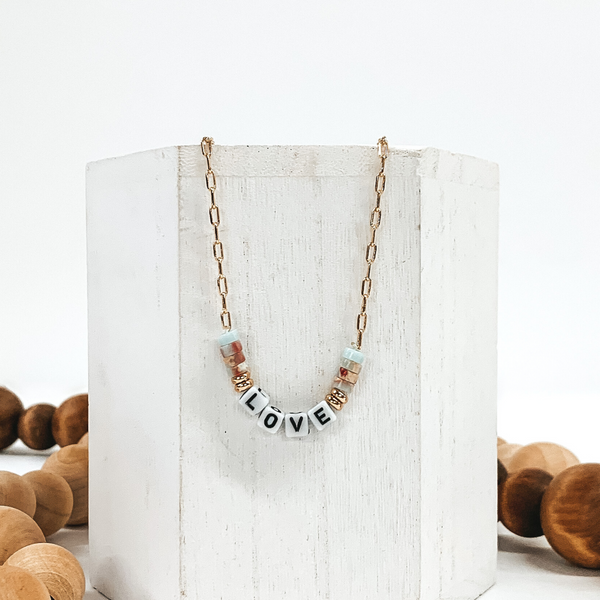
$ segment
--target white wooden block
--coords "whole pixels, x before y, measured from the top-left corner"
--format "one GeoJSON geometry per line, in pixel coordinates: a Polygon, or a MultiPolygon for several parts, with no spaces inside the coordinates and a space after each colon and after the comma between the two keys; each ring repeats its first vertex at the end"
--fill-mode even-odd
{"type": "Polygon", "coordinates": [[[269,405],[261,413],[257,423],[260,428],[272,434],[274,434],[278,432],[284,420],[284,413],[277,407],[269,405]]]}
{"type": "MultiPolygon", "coordinates": [[[[92,584],[111,600],[240,600],[471,600],[494,582],[496,549],[496,351],[498,172],[493,163],[434,149],[391,148],[369,307],[369,322],[362,348],[366,356],[359,380],[333,427],[293,443],[282,435],[267,435],[242,413],[216,341],[221,331],[203,157],[198,146],[157,150],[93,163],[88,168],[89,366],[90,418],[90,555],[92,584]]],[[[378,163],[374,146],[214,146],[213,159],[229,289],[228,302],[255,384],[268,391],[283,412],[306,411],[328,394],[344,348],[353,341],[378,163]]]]}
{"type": "Polygon", "coordinates": [[[239,403],[250,415],[258,415],[269,403],[269,396],[265,393],[257,386],[253,386],[243,393],[241,395],[239,399],[239,403]]]}
{"type": "Polygon", "coordinates": [[[293,413],[285,413],[285,435],[290,438],[303,437],[308,436],[310,432],[309,425],[309,420],[307,414],[304,412],[297,412],[293,413]]]}
{"type": "Polygon", "coordinates": [[[320,431],[330,426],[337,418],[335,412],[328,404],[325,399],[309,410],[307,414],[310,420],[316,429],[320,431]]]}

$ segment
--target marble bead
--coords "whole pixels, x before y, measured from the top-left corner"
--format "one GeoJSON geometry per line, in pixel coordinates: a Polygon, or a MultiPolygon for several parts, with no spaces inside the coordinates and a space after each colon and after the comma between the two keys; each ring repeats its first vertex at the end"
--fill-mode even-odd
{"type": "Polygon", "coordinates": [[[342,357],[362,365],[366,356],[360,351],[350,347],[346,347],[343,352],[342,357]]]}
{"type": "Polygon", "coordinates": [[[321,431],[332,424],[337,418],[334,412],[326,401],[324,399],[308,411],[308,416],[318,431],[321,431]]]}
{"type": "Polygon", "coordinates": [[[258,420],[258,427],[272,434],[276,434],[284,421],[284,413],[276,407],[272,405],[268,405],[261,413],[258,420]]]}
{"type": "Polygon", "coordinates": [[[242,351],[227,357],[224,357],[223,360],[226,365],[231,368],[236,366],[245,362],[245,357],[242,351]]]}
{"type": "Polygon", "coordinates": [[[236,341],[229,344],[225,345],[220,348],[221,353],[224,358],[231,356],[242,351],[242,345],[240,341],[236,341]]]}
{"type": "Polygon", "coordinates": [[[359,374],[362,367],[363,366],[359,363],[346,358],[342,357],[340,361],[340,367],[357,374],[359,374]]]}
{"type": "Polygon", "coordinates": [[[218,341],[220,346],[225,346],[234,342],[239,341],[239,335],[237,330],[233,329],[224,333],[219,336],[218,341]]]}
{"type": "Polygon", "coordinates": [[[307,414],[302,412],[297,413],[285,413],[285,433],[287,437],[306,437],[309,433],[309,420],[307,414]]]}
{"type": "Polygon", "coordinates": [[[252,386],[241,395],[239,402],[251,415],[258,415],[269,403],[269,396],[258,387],[252,386]]]}

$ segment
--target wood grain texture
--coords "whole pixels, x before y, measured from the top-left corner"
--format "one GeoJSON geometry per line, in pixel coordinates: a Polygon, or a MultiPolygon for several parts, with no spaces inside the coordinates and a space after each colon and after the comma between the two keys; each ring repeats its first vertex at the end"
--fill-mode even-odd
{"type": "Polygon", "coordinates": [[[52,421],[52,433],[57,443],[62,447],[77,443],[88,430],[88,394],[78,394],[67,399],[57,408],[52,421]]]}
{"type": "Polygon", "coordinates": [[[82,600],[85,593],[85,575],[79,562],[73,554],[61,546],[49,543],[30,545],[19,550],[9,558],[6,564],[23,569],[35,575],[46,586],[53,600],[82,600]]]}
{"type": "MultiPolygon", "coordinates": [[[[91,507],[92,584],[114,600],[150,600],[176,597],[267,600],[474,599],[493,583],[496,551],[495,460],[497,169],[490,163],[434,150],[392,149],[364,348],[367,359],[354,393],[333,428],[300,441],[265,435],[238,405],[215,340],[220,332],[208,208],[200,148],[183,146],[90,164],[88,178],[90,338],[91,507]],[[150,578],[144,591],[135,585],[142,575],[150,578]]],[[[307,410],[329,391],[342,349],[353,339],[377,164],[374,147],[215,146],[213,164],[217,173],[230,307],[254,377],[284,411],[307,410]]]]}
{"type": "Polygon", "coordinates": [[[0,568],[0,600],[51,600],[48,590],[44,584],[33,574],[21,568],[5,565],[0,568]]]}
{"type": "Polygon", "coordinates": [[[17,440],[18,436],[18,424],[20,416],[24,409],[22,402],[13,392],[4,387],[0,387],[0,450],[9,446],[17,440]]]}
{"type": "Polygon", "coordinates": [[[499,486],[499,497],[498,501],[499,517],[502,523],[511,531],[517,535],[524,537],[538,537],[543,535],[540,517],[540,509],[543,496],[552,479],[552,475],[540,469],[534,468],[526,468],[510,474],[499,486]]]}
{"type": "Polygon", "coordinates": [[[20,549],[30,544],[46,542],[44,536],[39,527],[32,518],[16,508],[0,506],[0,565],[3,565],[10,556],[20,549]]]}
{"type": "Polygon", "coordinates": [[[63,448],[51,455],[42,466],[42,470],[61,476],[67,483],[71,489],[73,496],[73,508],[67,525],[82,525],[88,523],[88,448],[82,445],[74,444],[63,448]]]}
{"type": "Polygon", "coordinates": [[[553,475],[557,475],[563,470],[580,462],[573,453],[564,447],[554,443],[544,442],[539,442],[524,446],[513,453],[508,462],[507,467],[510,472],[517,471],[524,468],[537,468],[542,469],[553,475]]]}
{"type": "Polygon", "coordinates": [[[29,484],[35,493],[36,501],[36,507],[33,519],[40,527],[46,538],[66,525],[71,516],[73,508],[73,493],[68,483],[63,477],[51,472],[38,470],[22,475],[23,479],[29,484]]]}
{"type": "Polygon", "coordinates": [[[573,466],[563,471],[553,479],[544,496],[541,508],[541,522],[544,533],[552,548],[567,560],[581,567],[600,569],[600,463],[586,463],[573,466]]]}
{"type": "Polygon", "coordinates": [[[52,422],[56,407],[49,404],[38,404],[30,407],[21,414],[18,424],[18,433],[19,437],[24,444],[33,449],[38,450],[44,450],[53,447],[56,443],[52,431],[52,422]]]}
{"type": "Polygon", "coordinates": [[[36,499],[34,491],[27,481],[20,476],[11,472],[5,471],[0,471],[0,506],[8,506],[17,508],[32,518],[36,509],[36,499]]]}
{"type": "Polygon", "coordinates": [[[512,457],[518,450],[522,448],[522,445],[518,444],[508,443],[497,446],[497,456],[500,461],[504,464],[506,468],[510,471],[510,462],[512,457]]]}

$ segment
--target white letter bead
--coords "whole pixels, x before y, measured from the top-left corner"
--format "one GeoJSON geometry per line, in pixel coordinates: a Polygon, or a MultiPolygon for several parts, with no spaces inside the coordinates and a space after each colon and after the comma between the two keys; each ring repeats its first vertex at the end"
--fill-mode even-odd
{"type": "Polygon", "coordinates": [[[256,386],[253,386],[243,393],[240,398],[239,402],[250,414],[255,415],[261,412],[269,403],[269,396],[256,386]]]}
{"type": "Polygon", "coordinates": [[[285,432],[287,437],[303,437],[309,435],[309,426],[307,413],[285,413],[285,432]]]}
{"type": "Polygon", "coordinates": [[[280,427],[284,420],[284,413],[274,406],[268,405],[262,412],[258,420],[258,426],[269,433],[274,434],[280,429],[280,427]]]}
{"type": "Polygon", "coordinates": [[[337,418],[334,412],[324,399],[311,409],[307,413],[310,419],[319,432],[333,423],[337,418]]]}

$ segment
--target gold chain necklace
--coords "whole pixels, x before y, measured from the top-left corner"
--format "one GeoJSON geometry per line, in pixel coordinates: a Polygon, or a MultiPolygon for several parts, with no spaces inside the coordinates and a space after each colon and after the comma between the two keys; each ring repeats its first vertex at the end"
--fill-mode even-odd
{"type": "Polygon", "coordinates": [[[223,271],[224,251],[219,232],[221,221],[219,208],[216,203],[216,176],[211,164],[213,138],[204,137],[201,144],[202,153],[206,159],[205,179],[211,202],[209,212],[210,222],[214,229],[213,254],[218,266],[217,288],[221,301],[220,320],[225,332],[219,338],[220,352],[227,367],[231,369],[232,379],[236,392],[241,393],[239,404],[250,414],[258,417],[258,426],[269,433],[276,433],[285,422],[284,430],[287,437],[304,437],[310,433],[309,421],[319,431],[326,428],[337,419],[334,411],[340,411],[347,402],[357,380],[365,358],[361,350],[363,337],[367,324],[367,302],[372,289],[371,271],[377,255],[376,234],[381,222],[381,198],[385,188],[385,165],[389,150],[386,137],[378,139],[377,149],[381,166],[375,180],[376,204],[370,214],[371,237],[366,249],[367,271],[361,285],[361,306],[356,323],[357,336],[355,342],[343,351],[338,372],[330,392],[325,399],[306,412],[284,413],[270,402],[269,396],[260,388],[254,385],[243,351],[238,332],[231,329],[231,316],[227,305],[228,283],[223,271]]]}

